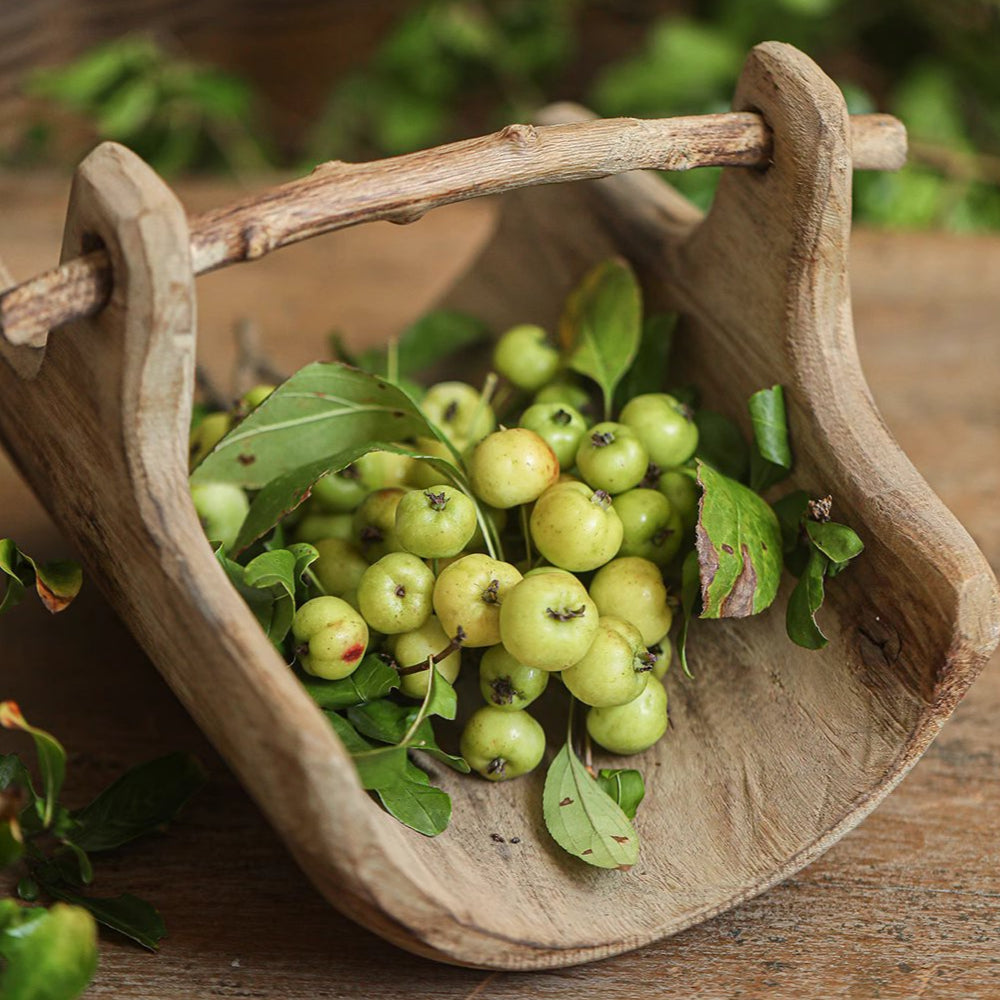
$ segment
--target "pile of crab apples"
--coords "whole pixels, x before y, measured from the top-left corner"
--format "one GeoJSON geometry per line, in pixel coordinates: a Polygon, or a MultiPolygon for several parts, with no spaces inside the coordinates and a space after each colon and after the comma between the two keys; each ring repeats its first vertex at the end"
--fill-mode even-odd
{"type": "MultiPolygon", "coordinates": [[[[636,396],[622,408],[617,420],[589,424],[578,408],[580,388],[557,380],[540,384],[511,372],[527,351],[514,351],[505,363],[500,344],[495,363],[514,384],[537,393],[515,427],[497,427],[492,408],[471,385],[443,382],[429,388],[420,408],[462,454],[471,495],[442,480],[441,466],[407,455],[376,451],[319,481],[295,530],[298,540],[311,542],[321,554],[311,569],[324,593],[298,607],[292,628],[297,658],[307,672],[330,680],[350,676],[367,650],[380,651],[399,668],[401,694],[420,699],[426,694],[431,662],[452,683],[464,658],[478,660],[479,686],[485,702],[466,722],[460,751],[473,769],[491,780],[511,779],[538,766],[546,746],[542,728],[527,710],[554,676],[587,708],[586,726],[592,740],[612,753],[627,755],[648,749],[667,732],[667,694],[661,681],[669,663],[673,604],[662,571],[675,562],[696,517],[697,489],[689,463],[697,444],[697,430],[687,408],[663,392],[636,396]],[[520,556],[516,564],[493,556],[502,540],[520,556]]],[[[442,441],[419,439],[409,449],[455,461],[442,441]]]]}

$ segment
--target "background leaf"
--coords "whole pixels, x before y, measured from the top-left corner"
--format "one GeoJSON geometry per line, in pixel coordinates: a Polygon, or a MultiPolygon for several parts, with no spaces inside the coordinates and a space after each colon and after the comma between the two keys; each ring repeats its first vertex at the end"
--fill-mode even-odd
{"type": "Polygon", "coordinates": [[[102,851],[116,848],[135,838],[158,830],[175,818],[179,811],[205,784],[207,773],[194,755],[183,753],[173,753],[137,766],[130,769],[96,797],[90,804],[73,812],[72,817],[80,825],[72,837],[73,843],[86,851],[102,851]]]}
{"type": "Polygon", "coordinates": [[[559,337],[570,368],[592,379],[602,389],[606,420],[610,417],[615,388],[632,364],[639,346],[642,326],[641,292],[634,273],[624,260],[616,258],[604,261],[591,270],[567,299],[559,325],[559,337]]]}
{"type": "Polygon", "coordinates": [[[35,744],[42,781],[41,819],[46,828],[51,822],[55,813],[56,803],[61,790],[65,775],[66,753],[61,744],[50,734],[43,730],[30,725],[24,718],[15,701],[0,702],[0,725],[10,729],[18,729],[30,734],[35,744]]]}
{"type": "Polygon", "coordinates": [[[649,315],[643,323],[640,343],[634,360],[616,391],[616,407],[619,411],[628,401],[638,395],[661,392],[668,376],[668,363],[673,344],[677,318],[676,314],[660,314],[649,315]]]}
{"type": "Polygon", "coordinates": [[[785,469],[791,469],[792,457],[789,442],[783,387],[778,384],[769,389],[763,389],[751,395],[748,404],[756,449],[762,458],[785,469]]]}
{"type": "Polygon", "coordinates": [[[694,418],[699,434],[696,456],[729,478],[742,481],[746,478],[750,460],[750,449],[740,429],[733,421],[721,414],[711,410],[695,409],[694,418]]]}
{"type": "Polygon", "coordinates": [[[638,835],[622,808],[592,779],[567,742],[549,765],[543,792],[543,812],[546,825],[554,840],[569,853],[594,866],[605,868],[628,868],[637,861],[639,849],[638,835]]]}
{"type": "Polygon", "coordinates": [[[114,897],[91,897],[68,892],[61,888],[46,885],[45,889],[51,895],[68,903],[86,910],[101,924],[130,938],[151,951],[157,951],[166,930],[162,917],[149,902],[127,893],[114,897]]]}
{"type": "Polygon", "coordinates": [[[703,462],[698,462],[698,480],[703,490],[696,532],[702,596],[701,618],[743,617],[758,613],[768,607],[776,596],[783,564],[781,531],[776,517],[770,506],[751,489],[719,473],[703,462]]]}

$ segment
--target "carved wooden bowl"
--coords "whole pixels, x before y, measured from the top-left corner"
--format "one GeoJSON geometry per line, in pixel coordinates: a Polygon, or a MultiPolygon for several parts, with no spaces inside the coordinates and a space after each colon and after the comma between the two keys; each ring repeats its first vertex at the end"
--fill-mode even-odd
{"type": "MultiPolygon", "coordinates": [[[[850,124],[840,94],[810,61],[790,47],[769,43],[753,50],[737,90],[735,109],[760,113],[774,137],[768,166],[728,170],[706,219],[660,181],[639,174],[509,194],[495,238],[448,299],[497,323],[552,321],[566,292],[590,264],[615,252],[637,267],[649,309],[675,309],[683,315],[680,363],[712,407],[737,418],[751,391],[780,381],[785,387],[796,462],[793,484],[816,496],[832,493],[838,518],[859,530],[867,551],[831,588],[823,622],[831,643],[821,652],[806,652],[788,641],[780,609],[738,623],[712,622],[692,631],[693,680],[668,673],[672,731],[640,761],[648,792],[636,822],[642,843],[640,863],[628,872],[593,870],[559,851],[543,830],[539,775],[496,786],[449,773],[441,778],[456,802],[451,828],[428,839],[396,823],[361,789],[347,754],[227,581],[204,539],[187,490],[186,445],[193,383],[194,273],[214,266],[169,188],[121,147],[100,147],[76,173],[63,259],[105,244],[114,285],[105,308],[52,333],[7,334],[2,353],[21,375],[0,363],[0,427],[7,448],[161,672],[242,780],[318,888],[344,913],[406,949],[447,962],[509,970],[570,965],[621,952],[676,932],[747,899],[803,867],[870,812],[920,756],[979,671],[997,641],[996,584],[980,552],[896,447],[873,405],[854,350],[847,272],[852,156],[850,124]]],[[[243,258],[269,250],[276,240],[262,208],[261,223],[238,230],[243,258]]],[[[501,134],[528,154],[536,133],[524,128],[501,134]]],[[[406,219],[413,206],[385,207],[380,216],[406,219]]],[[[609,166],[576,177],[624,169],[612,156],[609,166]]]]}

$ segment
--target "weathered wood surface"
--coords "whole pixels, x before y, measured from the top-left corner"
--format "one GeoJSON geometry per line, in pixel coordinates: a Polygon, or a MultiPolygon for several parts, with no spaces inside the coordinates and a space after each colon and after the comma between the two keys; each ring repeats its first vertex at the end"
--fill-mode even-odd
{"type": "MultiPolygon", "coordinates": [[[[67,793],[78,803],[131,763],[170,749],[194,748],[209,765],[213,783],[167,837],[151,840],[100,864],[101,892],[134,891],[156,901],[171,933],[156,957],[116,940],[103,944],[101,971],[88,995],[156,1000],[209,995],[283,998],[368,997],[500,998],[603,996],[772,997],[782,996],[993,998],[1000,992],[1000,739],[1000,660],[996,656],[915,770],[873,815],[816,863],[762,897],[665,942],[586,967],[550,973],[497,975],[443,967],[400,952],[338,915],[318,895],[93,588],[77,606],[53,621],[29,604],[3,622],[3,694],[18,698],[31,718],[59,733],[73,753],[67,793]]],[[[1000,523],[994,514],[1000,490],[1000,341],[994,330],[1000,306],[1000,239],[858,234],[853,238],[851,279],[861,360],[878,405],[901,445],[943,500],[964,522],[995,568],[1000,567],[1000,523]]],[[[444,209],[409,229],[366,227],[295,248],[253,265],[209,277],[198,285],[202,356],[223,381],[233,360],[226,332],[239,315],[259,320],[265,349],[287,370],[317,356],[324,332],[337,325],[356,343],[384,337],[435,300],[486,233],[488,210],[479,204],[444,209]]],[[[67,182],[0,177],[0,202],[6,209],[0,251],[17,277],[49,265],[61,229],[67,182]]],[[[65,551],[42,511],[5,464],[0,475],[0,529],[46,555],[65,551]]],[[[183,190],[185,204],[197,210],[229,199],[235,192],[202,187],[183,190]]]]}

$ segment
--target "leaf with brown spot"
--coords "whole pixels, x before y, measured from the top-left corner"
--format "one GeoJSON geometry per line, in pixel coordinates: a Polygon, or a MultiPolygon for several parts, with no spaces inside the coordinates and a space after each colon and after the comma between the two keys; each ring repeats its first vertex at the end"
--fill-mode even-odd
{"type": "Polygon", "coordinates": [[[552,762],[546,776],[543,792],[543,814],[546,825],[553,838],[564,850],[594,866],[611,869],[634,863],[638,859],[639,845],[637,835],[628,817],[619,805],[588,772],[567,741],[552,762]]]}
{"type": "Polygon", "coordinates": [[[696,549],[698,554],[702,604],[701,618],[743,617],[759,613],[770,605],[776,596],[782,569],[782,542],[779,522],[770,506],[751,489],[723,475],[704,462],[698,461],[698,481],[702,489],[696,533],[696,549]]]}

